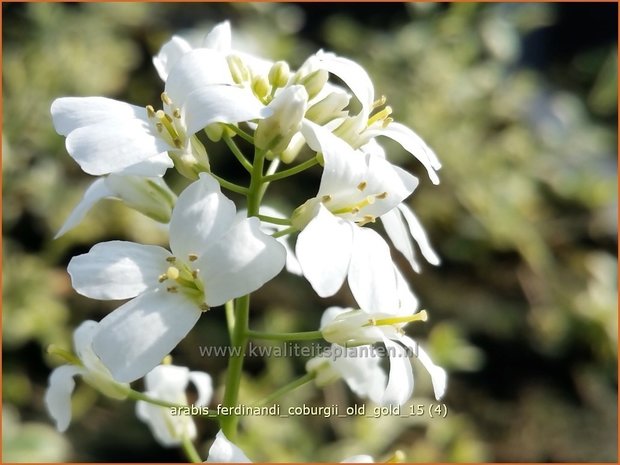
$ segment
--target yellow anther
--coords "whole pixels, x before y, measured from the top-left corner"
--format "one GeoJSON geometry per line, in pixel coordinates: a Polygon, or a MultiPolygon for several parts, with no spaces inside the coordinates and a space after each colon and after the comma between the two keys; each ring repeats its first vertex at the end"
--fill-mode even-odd
{"type": "Polygon", "coordinates": [[[350,213],[355,215],[359,213],[360,209],[361,208],[355,207],[354,207],[350,209],[350,213]]]}
{"type": "Polygon", "coordinates": [[[162,123],[158,122],[157,124],[156,122],[156,127],[158,132],[160,133],[164,131],[163,130],[164,127],[162,123]]]}
{"type": "Polygon", "coordinates": [[[368,119],[368,121],[367,125],[370,126],[375,123],[375,122],[384,120],[391,115],[392,111],[392,109],[390,106],[386,106],[384,109],[378,112],[368,119]]]}
{"type": "Polygon", "coordinates": [[[161,97],[162,102],[167,105],[171,105],[172,103],[172,101],[168,95],[164,92],[162,92],[161,97]]]}
{"type": "Polygon", "coordinates": [[[380,194],[376,195],[376,198],[381,200],[385,199],[388,195],[388,192],[386,191],[380,194]]]}
{"type": "Polygon", "coordinates": [[[176,137],[173,141],[176,148],[180,149],[183,148],[183,144],[181,140],[177,138],[176,137]]]}
{"type": "Polygon", "coordinates": [[[165,273],[163,274],[161,274],[158,278],[158,280],[161,284],[162,283],[168,279],[168,275],[165,273]]]}
{"type": "Polygon", "coordinates": [[[173,293],[177,293],[178,291],[178,290],[176,286],[172,286],[167,288],[167,292],[173,293]]]}
{"type": "Polygon", "coordinates": [[[394,121],[394,119],[390,117],[387,118],[386,117],[383,123],[382,127],[385,128],[394,121]]]}
{"type": "Polygon", "coordinates": [[[376,221],[376,217],[371,215],[364,215],[363,219],[359,222],[357,223],[361,226],[363,226],[369,223],[373,223],[376,221]]]}
{"type": "Polygon", "coordinates": [[[332,196],[328,194],[329,195],[323,195],[321,199],[321,202],[324,203],[328,202],[332,200],[332,196]]]}
{"type": "Polygon", "coordinates": [[[172,363],[172,359],[171,355],[168,355],[164,357],[161,362],[162,365],[171,365],[172,363]]]}
{"type": "Polygon", "coordinates": [[[166,274],[169,279],[175,280],[179,278],[180,273],[179,269],[173,266],[171,266],[167,269],[166,274]]]}
{"type": "Polygon", "coordinates": [[[165,119],[166,115],[164,111],[162,110],[157,110],[155,114],[156,117],[160,120],[161,120],[165,119]]]}
{"type": "Polygon", "coordinates": [[[362,181],[357,185],[357,189],[361,191],[362,191],[367,187],[367,183],[366,181],[362,181]]]}
{"type": "Polygon", "coordinates": [[[197,269],[195,270],[193,270],[191,274],[194,279],[197,279],[198,277],[199,270],[197,269]]]}
{"type": "Polygon", "coordinates": [[[166,261],[170,263],[175,263],[176,261],[176,257],[172,256],[166,258],[166,261]]]}
{"type": "Polygon", "coordinates": [[[420,321],[425,322],[429,319],[426,310],[422,310],[415,314],[409,316],[384,318],[380,319],[370,318],[367,324],[362,326],[381,326],[394,325],[403,323],[407,323],[415,321],[420,321]]]}
{"type": "Polygon", "coordinates": [[[204,312],[205,312],[210,310],[210,308],[206,303],[202,303],[201,305],[200,303],[200,309],[204,312]]]}
{"type": "Polygon", "coordinates": [[[178,119],[182,118],[181,117],[181,114],[180,109],[176,108],[173,112],[173,116],[178,119]]]}
{"type": "Polygon", "coordinates": [[[196,261],[198,259],[198,255],[194,253],[190,253],[189,255],[188,253],[188,258],[190,262],[196,261]]]}
{"type": "Polygon", "coordinates": [[[387,101],[387,99],[385,95],[382,95],[379,99],[375,100],[372,105],[372,108],[375,109],[384,105],[387,101]]]}
{"type": "Polygon", "coordinates": [[[147,105],[146,108],[148,118],[152,118],[155,117],[155,112],[154,108],[150,105],[147,105]]]}

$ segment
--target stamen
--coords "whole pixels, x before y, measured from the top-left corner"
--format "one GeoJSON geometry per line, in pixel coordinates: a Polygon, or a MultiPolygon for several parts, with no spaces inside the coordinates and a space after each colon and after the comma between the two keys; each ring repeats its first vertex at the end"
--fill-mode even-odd
{"type": "Polygon", "coordinates": [[[321,199],[322,203],[324,203],[328,202],[332,200],[332,196],[330,195],[323,195],[321,199]]]}
{"type": "Polygon", "coordinates": [[[153,107],[154,106],[148,105],[146,106],[147,116],[148,118],[152,118],[155,117],[155,111],[153,107]]]}
{"type": "Polygon", "coordinates": [[[163,274],[161,274],[158,279],[159,282],[162,283],[168,279],[168,275],[165,273],[163,274]]]}
{"type": "Polygon", "coordinates": [[[171,365],[172,363],[172,357],[171,355],[167,355],[162,359],[161,364],[164,365],[171,365]]]}
{"type": "Polygon", "coordinates": [[[384,129],[390,124],[394,121],[394,119],[390,117],[386,118],[385,119],[382,126],[384,129]]]}
{"type": "Polygon", "coordinates": [[[362,220],[358,222],[359,227],[360,226],[363,226],[369,223],[373,223],[376,221],[376,217],[371,215],[365,215],[362,220]]]}
{"type": "Polygon", "coordinates": [[[202,303],[201,305],[200,303],[200,309],[204,312],[206,312],[210,310],[210,308],[206,303],[202,303]]]}
{"type": "Polygon", "coordinates": [[[197,279],[198,277],[199,270],[197,269],[195,270],[193,270],[191,274],[194,279],[197,279]]]}
{"type": "Polygon", "coordinates": [[[176,261],[176,257],[172,256],[166,258],[166,261],[170,263],[175,263],[176,261]]]}
{"type": "Polygon", "coordinates": [[[175,110],[174,108],[173,116],[178,119],[182,118],[181,117],[181,114],[180,109],[176,108],[175,110]]]}
{"type": "Polygon", "coordinates": [[[172,286],[167,288],[167,291],[171,293],[177,293],[178,291],[178,290],[176,286],[172,286]]]}
{"type": "Polygon", "coordinates": [[[183,148],[183,144],[181,140],[177,138],[176,137],[173,141],[176,148],[180,149],[183,148]]]}
{"type": "Polygon", "coordinates": [[[380,326],[393,325],[403,323],[407,323],[415,321],[420,321],[425,322],[429,319],[426,310],[422,310],[414,315],[399,317],[392,317],[380,319],[370,318],[364,327],[373,326],[380,326]]]}
{"type": "Polygon", "coordinates": [[[375,123],[375,122],[384,120],[391,115],[392,112],[392,108],[390,106],[386,106],[384,109],[378,112],[368,119],[367,127],[368,126],[370,126],[375,123]]]}
{"type": "Polygon", "coordinates": [[[366,181],[362,181],[357,185],[357,189],[361,191],[365,191],[363,190],[367,187],[367,183],[366,181]]]}
{"type": "Polygon", "coordinates": [[[386,191],[380,194],[376,195],[376,198],[381,200],[385,199],[388,195],[388,192],[386,191]]]}
{"type": "Polygon", "coordinates": [[[161,97],[162,102],[167,105],[171,105],[172,104],[172,100],[170,98],[166,93],[167,92],[162,92],[161,97]]]}
{"type": "Polygon", "coordinates": [[[384,105],[387,101],[387,99],[385,95],[382,95],[379,99],[375,100],[372,105],[372,108],[375,109],[384,105]]]}
{"type": "Polygon", "coordinates": [[[166,273],[167,277],[173,280],[175,280],[179,278],[180,273],[179,269],[173,266],[171,266],[167,269],[166,273]]]}
{"type": "Polygon", "coordinates": [[[163,132],[163,127],[164,127],[162,123],[158,122],[157,124],[156,122],[156,127],[158,132],[160,133],[163,132]]]}
{"type": "Polygon", "coordinates": [[[196,261],[198,259],[198,255],[194,253],[190,253],[189,255],[188,253],[188,258],[190,262],[196,261]]]}

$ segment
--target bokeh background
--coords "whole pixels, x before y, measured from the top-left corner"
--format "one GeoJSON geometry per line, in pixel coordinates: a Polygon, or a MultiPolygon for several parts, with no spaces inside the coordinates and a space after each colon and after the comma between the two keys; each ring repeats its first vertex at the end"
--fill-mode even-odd
{"type": "MultiPolygon", "coordinates": [[[[446,419],[416,418],[400,419],[247,418],[240,440],[246,454],[255,460],[300,461],[337,461],[352,454],[369,453],[382,460],[400,448],[409,461],[617,461],[617,4],[3,4],[3,420],[3,461],[184,461],[179,450],[161,448],[134,415],[134,405],[105,399],[80,382],[74,395],[74,419],[67,434],[56,434],[42,401],[50,370],[62,362],[46,354],[49,343],[71,349],[71,332],[83,319],[100,319],[116,305],[83,299],[72,290],[66,271],[67,260],[102,240],[123,239],[147,243],[167,242],[162,227],[115,201],[103,201],[77,229],[58,240],[51,239],[91,181],[66,153],[63,138],[53,131],[48,108],[55,97],[102,95],[142,105],[157,102],[161,87],[150,58],[174,32],[199,37],[222,19],[232,20],[235,45],[271,59],[286,59],[295,68],[320,47],[359,61],[373,78],[378,96],[385,93],[397,119],[411,126],[435,149],[443,163],[440,186],[432,186],[416,162],[397,145],[385,143],[393,159],[421,177],[421,185],[410,200],[443,260],[441,267],[425,266],[421,274],[406,274],[432,320],[411,330],[450,374],[446,419]]],[[[284,274],[253,299],[252,324],[256,329],[315,330],[324,307],[352,304],[346,290],[327,300],[319,299],[302,279],[284,274]]],[[[222,310],[211,311],[173,354],[175,362],[209,372],[220,385],[227,360],[200,358],[197,345],[228,343],[222,310]]],[[[251,358],[243,381],[242,398],[251,403],[303,372],[304,360],[251,358]]],[[[281,399],[282,405],[359,403],[340,382],[323,391],[307,386],[281,399]]],[[[310,171],[304,182],[274,184],[269,199],[289,213],[304,196],[314,196],[321,173],[310,171]]],[[[213,167],[234,179],[236,164],[220,146],[209,146],[213,167]]],[[[428,375],[416,363],[417,385],[412,403],[431,403],[428,375]]],[[[199,419],[199,450],[205,454],[218,426],[199,419]]],[[[183,179],[168,179],[177,191],[183,189],[183,179]]]]}

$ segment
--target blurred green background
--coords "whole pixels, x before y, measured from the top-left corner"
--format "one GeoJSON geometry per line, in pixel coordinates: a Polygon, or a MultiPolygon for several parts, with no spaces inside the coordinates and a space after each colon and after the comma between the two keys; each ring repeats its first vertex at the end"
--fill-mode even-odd
{"type": "MultiPolygon", "coordinates": [[[[420,176],[421,185],[410,200],[444,262],[437,268],[426,266],[417,276],[393,253],[432,319],[411,331],[450,373],[446,419],[417,418],[343,419],[258,417],[245,419],[240,443],[253,460],[302,461],[337,461],[352,454],[367,453],[381,460],[401,448],[409,461],[617,461],[617,44],[617,4],[11,4],[3,3],[3,461],[184,461],[178,449],[162,449],[133,414],[134,405],[105,399],[78,381],[72,423],[66,435],[56,434],[41,402],[50,370],[62,362],[44,352],[50,343],[71,349],[71,331],[84,319],[100,319],[116,305],[84,299],[73,291],[65,269],[69,259],[103,240],[122,239],[148,243],[167,242],[164,232],[152,221],[114,201],[102,201],[80,226],[59,240],[51,240],[91,180],[72,160],[52,126],[48,108],[55,97],[101,95],[141,105],[157,102],[162,87],[149,59],[173,33],[200,37],[218,21],[231,19],[236,47],[298,66],[320,47],[357,60],[370,72],[378,95],[385,93],[397,119],[412,127],[434,148],[443,163],[440,186],[434,188],[416,162],[397,145],[385,142],[392,159],[420,176]]],[[[302,279],[284,274],[261,291],[254,300],[252,327],[296,331],[316,329],[324,307],[353,303],[346,291],[326,300],[319,299],[302,279]]],[[[173,354],[176,363],[209,372],[220,385],[227,360],[201,358],[196,345],[228,343],[222,310],[206,316],[173,354]]],[[[303,372],[304,360],[249,358],[241,396],[250,403],[303,372]]],[[[358,402],[340,382],[323,391],[307,386],[282,399],[283,406],[358,402]]],[[[274,185],[269,198],[288,213],[305,197],[315,194],[321,171],[309,171],[306,184],[295,182],[274,185]]],[[[220,146],[209,146],[214,169],[234,179],[237,165],[220,146]]],[[[412,403],[431,403],[428,375],[415,363],[417,385],[412,403]]],[[[198,420],[204,458],[218,426],[198,420]]],[[[184,182],[172,176],[170,182],[178,192],[184,182]]]]}

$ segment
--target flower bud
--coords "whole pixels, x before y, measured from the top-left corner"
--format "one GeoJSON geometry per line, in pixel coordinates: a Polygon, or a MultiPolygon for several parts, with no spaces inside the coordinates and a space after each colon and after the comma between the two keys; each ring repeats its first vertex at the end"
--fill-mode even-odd
{"type": "Polygon", "coordinates": [[[315,382],[318,387],[322,388],[336,381],[342,377],[334,367],[329,358],[323,357],[316,357],[309,360],[306,364],[306,371],[315,374],[315,382]]]}
{"type": "Polygon", "coordinates": [[[255,145],[259,148],[265,150],[270,150],[277,154],[283,151],[288,145],[292,138],[300,129],[307,105],[308,95],[304,87],[299,85],[295,85],[284,89],[273,99],[269,106],[273,112],[271,116],[265,119],[259,121],[254,137],[255,145]]]}
{"type": "Polygon", "coordinates": [[[286,62],[282,61],[277,61],[271,68],[268,75],[270,84],[274,87],[280,88],[285,86],[288,82],[290,75],[290,70],[289,66],[286,62]]]}
{"type": "Polygon", "coordinates": [[[252,82],[252,90],[257,97],[262,100],[268,95],[271,89],[269,83],[265,77],[260,75],[258,75],[253,77],[252,82]]]}
{"type": "Polygon", "coordinates": [[[226,57],[232,78],[235,83],[240,84],[244,82],[249,80],[250,74],[244,62],[239,56],[235,55],[230,55],[226,57]]]}
{"type": "Polygon", "coordinates": [[[210,172],[210,165],[208,155],[205,148],[195,135],[190,138],[190,146],[188,150],[182,150],[170,151],[169,154],[174,163],[175,169],[182,175],[192,180],[197,180],[200,172],[210,172]]]}
{"type": "Polygon", "coordinates": [[[310,99],[314,98],[323,88],[329,77],[329,73],[323,69],[319,69],[314,71],[301,79],[300,83],[306,88],[309,98],[310,99]]]}
{"type": "Polygon", "coordinates": [[[115,195],[124,201],[129,207],[134,209],[159,222],[165,223],[169,222],[174,205],[176,201],[176,196],[169,188],[163,179],[159,177],[147,177],[111,174],[105,178],[105,184],[115,195]]]}
{"type": "Polygon", "coordinates": [[[351,310],[337,316],[331,321],[320,329],[325,340],[342,346],[349,347],[367,344],[372,344],[381,340],[381,336],[373,326],[368,324],[369,320],[369,314],[360,310],[351,310]]]}
{"type": "Polygon", "coordinates": [[[306,118],[320,125],[322,125],[336,118],[346,116],[346,114],[343,110],[349,103],[350,98],[345,92],[331,92],[324,98],[310,107],[306,113],[306,118]]]}

